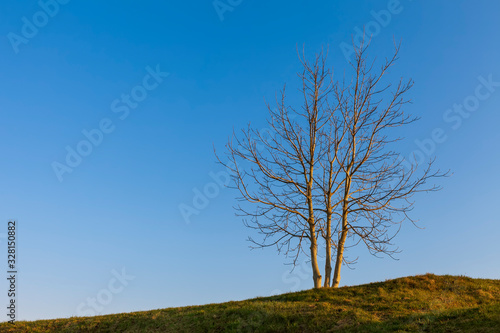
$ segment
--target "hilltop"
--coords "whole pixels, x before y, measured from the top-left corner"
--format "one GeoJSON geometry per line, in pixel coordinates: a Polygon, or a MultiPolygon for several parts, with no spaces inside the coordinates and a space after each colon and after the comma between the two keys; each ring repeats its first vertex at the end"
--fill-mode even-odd
{"type": "Polygon", "coordinates": [[[268,297],[257,298],[243,301],[214,304],[91,317],[19,322],[14,325],[6,323],[0,324],[0,332],[193,332],[392,332],[500,332],[500,280],[476,279],[459,276],[441,276],[427,274],[362,285],[330,289],[314,289],[268,297]]]}

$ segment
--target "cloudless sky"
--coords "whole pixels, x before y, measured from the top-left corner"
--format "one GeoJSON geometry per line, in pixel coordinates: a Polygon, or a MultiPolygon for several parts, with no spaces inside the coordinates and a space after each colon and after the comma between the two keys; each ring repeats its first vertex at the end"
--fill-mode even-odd
{"type": "MultiPolygon", "coordinates": [[[[296,72],[301,69],[296,54],[297,45],[304,46],[310,57],[324,45],[329,45],[329,63],[340,74],[348,64],[339,45],[350,42],[357,29],[374,21],[374,13],[391,7],[394,1],[274,1],[219,1],[232,9],[219,15],[212,1],[71,1],[48,9],[53,16],[37,14],[42,9],[38,1],[2,1],[0,5],[0,229],[0,251],[6,252],[5,236],[8,218],[18,219],[18,319],[32,320],[98,313],[113,313],[236,300],[313,287],[306,263],[290,274],[286,259],[271,249],[250,251],[246,237],[253,234],[233,212],[236,193],[223,187],[187,224],[179,209],[180,204],[193,206],[196,188],[200,190],[213,181],[209,174],[224,171],[215,161],[212,145],[221,150],[231,132],[251,122],[257,127],[263,126],[267,115],[264,100],[272,100],[284,83],[297,84],[296,72]],[[113,128],[81,163],[58,180],[52,162],[65,163],[68,145],[73,150],[85,137],[81,132],[98,128],[103,118],[111,121],[113,128]],[[133,109],[120,101],[123,94],[140,93],[145,75],[156,70],[168,74],[133,109]],[[33,15],[41,26],[27,38],[21,36],[26,20],[33,23],[33,15]],[[88,298],[101,298],[99,311],[91,309],[88,298]],[[11,32],[25,39],[13,47],[11,32]],[[124,271],[128,277],[122,284],[115,275],[124,271]],[[125,106],[130,112],[125,119],[120,119],[125,106]]],[[[363,248],[349,250],[349,257],[361,257],[354,270],[343,269],[341,285],[351,285],[428,272],[500,279],[498,202],[499,198],[500,85],[483,86],[479,78],[500,82],[499,2],[493,1],[400,1],[396,12],[375,30],[370,55],[382,58],[391,54],[393,38],[403,41],[399,61],[390,74],[415,79],[408,110],[422,119],[404,130],[406,140],[397,147],[406,155],[420,148],[414,140],[428,140],[436,128],[442,128],[447,140],[435,144],[436,166],[455,174],[439,182],[445,188],[437,193],[417,195],[414,213],[424,230],[405,223],[395,242],[403,251],[396,260],[374,258],[363,248]],[[487,95],[465,116],[447,111],[457,104],[473,101],[477,89],[487,95]]],[[[5,278],[0,285],[2,307],[7,303],[5,278]]],[[[6,255],[0,255],[5,259],[1,266],[6,275],[6,255]]],[[[291,90],[291,99],[297,98],[296,90],[291,90]]]]}

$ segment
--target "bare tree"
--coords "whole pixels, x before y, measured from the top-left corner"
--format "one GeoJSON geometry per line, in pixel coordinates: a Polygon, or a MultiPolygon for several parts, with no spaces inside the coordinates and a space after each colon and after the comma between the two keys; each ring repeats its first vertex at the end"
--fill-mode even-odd
{"type": "Polygon", "coordinates": [[[355,48],[355,57],[351,64],[354,70],[354,79],[347,84],[335,84],[335,93],[341,125],[339,131],[343,133],[341,142],[337,142],[336,155],[335,160],[342,190],[338,192],[338,200],[327,208],[333,207],[340,223],[336,231],[337,239],[335,243],[336,259],[332,287],[339,287],[341,267],[346,262],[344,253],[347,238],[352,238],[355,244],[363,242],[373,255],[383,253],[390,256],[398,251],[391,242],[400,229],[390,234],[391,225],[400,225],[405,219],[414,222],[408,215],[413,206],[412,196],[417,192],[439,190],[436,185],[426,186],[427,181],[431,178],[445,175],[437,171],[432,171],[433,160],[420,172],[417,164],[412,164],[409,169],[405,169],[399,154],[389,149],[391,144],[399,140],[399,137],[390,137],[390,130],[409,124],[418,119],[403,112],[403,106],[410,101],[404,97],[413,84],[412,80],[404,81],[400,79],[394,87],[389,83],[381,83],[389,69],[397,59],[400,46],[396,46],[393,58],[386,59],[378,71],[374,71],[374,62],[368,63],[365,55],[368,45],[362,44],[355,48]]]}
{"type": "Polygon", "coordinates": [[[249,126],[238,135],[234,134],[226,145],[228,162],[224,162],[217,156],[220,163],[232,170],[232,187],[239,191],[241,204],[236,207],[239,216],[245,216],[245,225],[256,230],[263,236],[261,240],[250,239],[256,247],[276,246],[278,251],[292,258],[295,265],[301,252],[310,256],[314,288],[323,287],[318,261],[318,240],[323,237],[325,249],[324,287],[339,287],[342,264],[353,263],[345,258],[346,241],[353,240],[352,247],[362,242],[374,256],[383,253],[391,256],[399,250],[392,247],[392,240],[399,230],[391,234],[391,226],[400,224],[407,219],[414,223],[407,213],[413,208],[412,196],[417,192],[439,190],[437,186],[425,186],[430,178],[444,176],[438,171],[432,171],[433,159],[422,171],[416,163],[406,169],[399,154],[389,148],[401,138],[389,136],[390,130],[412,123],[418,119],[403,112],[403,106],[410,102],[404,97],[414,82],[400,80],[395,87],[383,81],[389,69],[396,62],[399,49],[397,45],[393,56],[385,61],[377,72],[373,63],[367,63],[365,53],[368,47],[362,44],[355,48],[355,59],[351,64],[354,70],[353,78],[349,83],[332,81],[331,73],[325,66],[326,56],[322,51],[311,64],[299,56],[304,69],[299,75],[302,82],[301,92],[303,99],[302,107],[298,109],[286,104],[285,87],[276,102],[277,108],[268,107],[270,132],[260,131],[249,126]],[[335,256],[334,269],[331,262],[335,256]]]}
{"type": "Polygon", "coordinates": [[[325,68],[325,54],[319,53],[312,64],[299,56],[304,70],[298,74],[302,82],[301,93],[303,97],[303,103],[299,109],[287,105],[285,87],[276,102],[278,108],[274,109],[268,105],[270,117],[267,121],[271,131],[266,134],[250,126],[239,135],[234,134],[226,146],[228,162],[223,162],[218,158],[219,162],[232,170],[232,186],[240,192],[239,200],[253,204],[251,209],[244,204],[239,204],[236,208],[239,215],[246,217],[245,222],[248,227],[256,229],[264,238],[260,240],[250,239],[256,247],[276,246],[278,250],[293,258],[294,265],[300,253],[307,253],[310,257],[313,276],[314,288],[320,288],[322,278],[318,263],[318,221],[315,216],[315,169],[318,165],[318,145],[323,127],[329,124],[332,113],[326,100],[332,91],[330,71],[325,68]],[[309,251],[305,250],[306,242],[309,246],[309,251]]]}
{"type": "Polygon", "coordinates": [[[338,105],[330,108],[332,115],[330,118],[330,122],[321,133],[318,147],[320,152],[318,162],[320,167],[319,174],[316,180],[316,187],[318,200],[317,209],[321,222],[321,234],[325,242],[325,264],[324,287],[329,287],[331,282],[332,264],[332,249],[336,251],[337,243],[331,236],[337,233],[339,223],[335,215],[336,208],[340,204],[336,199],[336,194],[342,187],[342,174],[337,160],[339,151],[339,144],[342,142],[344,135],[341,124],[336,116],[338,105]]]}

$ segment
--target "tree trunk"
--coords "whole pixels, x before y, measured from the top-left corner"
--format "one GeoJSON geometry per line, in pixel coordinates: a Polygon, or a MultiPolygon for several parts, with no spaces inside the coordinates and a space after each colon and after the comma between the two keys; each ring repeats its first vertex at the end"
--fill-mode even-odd
{"type": "Polygon", "coordinates": [[[312,237],[311,238],[311,244],[310,248],[311,252],[311,261],[313,276],[314,288],[321,288],[322,286],[321,284],[322,278],[319,267],[317,259],[317,241],[315,235],[315,229],[314,225],[310,225],[310,229],[312,237]]]}
{"type": "Polygon", "coordinates": [[[338,243],[337,248],[337,254],[334,275],[332,285],[332,287],[337,288],[340,282],[340,275],[341,267],[343,262],[344,246],[346,241],[348,229],[347,219],[348,217],[348,208],[350,192],[351,183],[351,179],[350,170],[351,166],[349,166],[347,170],[347,178],[346,180],[344,196],[342,208],[343,209],[342,216],[342,227],[341,236],[338,243]]]}
{"type": "Polygon", "coordinates": [[[332,256],[331,255],[331,214],[332,213],[328,212],[327,221],[327,228],[325,242],[326,249],[325,264],[325,272],[324,287],[330,287],[331,274],[332,270],[331,261],[332,256]]]}
{"type": "MultiPolygon", "coordinates": [[[[340,274],[341,268],[343,261],[344,245],[346,240],[347,234],[347,227],[343,220],[343,222],[342,231],[337,250],[337,254],[335,268],[334,275],[332,283],[332,287],[336,288],[339,286],[340,280],[340,274]]],[[[344,217],[343,215],[343,219],[344,221],[344,217]]]]}
{"type": "Polygon", "coordinates": [[[331,271],[332,273],[331,260],[331,253],[330,242],[328,242],[327,246],[329,246],[326,251],[327,258],[325,259],[327,260],[325,264],[325,275],[324,286],[325,288],[330,287],[331,271]]]}

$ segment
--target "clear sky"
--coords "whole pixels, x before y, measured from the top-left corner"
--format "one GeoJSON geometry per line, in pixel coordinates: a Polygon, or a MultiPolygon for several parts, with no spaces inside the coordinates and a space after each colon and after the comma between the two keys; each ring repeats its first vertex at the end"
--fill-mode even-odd
{"type": "MultiPolygon", "coordinates": [[[[437,167],[454,171],[453,176],[439,183],[445,187],[440,193],[418,195],[414,215],[424,230],[405,224],[396,242],[403,251],[396,260],[372,258],[363,247],[349,252],[349,256],[361,256],[354,270],[343,269],[341,285],[352,285],[429,272],[499,279],[500,226],[497,207],[499,198],[500,50],[500,3],[496,1],[218,1],[184,1],[58,1],[22,1],[0,2],[0,214],[1,251],[6,252],[5,236],[8,218],[18,219],[18,319],[36,319],[123,312],[242,299],[313,287],[307,264],[288,275],[289,268],[273,249],[250,251],[245,237],[252,234],[233,213],[235,191],[211,185],[213,196],[186,222],[179,210],[181,204],[192,206],[195,193],[214,181],[209,174],[224,171],[215,162],[212,144],[221,150],[233,128],[240,128],[249,122],[262,127],[266,116],[264,99],[271,100],[284,83],[296,83],[296,73],[301,67],[296,55],[296,45],[304,45],[311,56],[323,45],[330,45],[329,63],[341,72],[347,63],[342,48],[363,25],[370,26],[374,35],[370,55],[390,56],[393,37],[403,41],[400,58],[392,73],[415,79],[408,110],[423,119],[405,130],[406,140],[397,147],[407,155],[414,151],[437,157],[437,167]],[[441,128],[447,139],[431,143],[433,130],[441,128]],[[80,158],[69,152],[78,150],[86,155],[80,158]],[[95,144],[87,144],[84,130],[95,144]],[[415,140],[427,143],[421,149],[415,140]]],[[[7,305],[5,278],[0,285],[1,303],[7,305]]],[[[6,261],[0,265],[6,275],[6,261]]]]}

